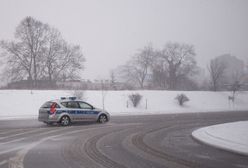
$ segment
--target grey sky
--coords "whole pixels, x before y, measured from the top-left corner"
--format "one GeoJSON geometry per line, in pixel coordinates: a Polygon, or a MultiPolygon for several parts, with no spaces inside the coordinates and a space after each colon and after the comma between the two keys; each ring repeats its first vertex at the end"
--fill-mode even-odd
{"type": "Polygon", "coordinates": [[[162,48],[166,42],[171,41],[183,42],[193,44],[196,50],[198,64],[203,67],[208,63],[209,59],[225,53],[229,53],[243,59],[248,59],[248,0],[38,0],[0,0],[0,39],[13,39],[15,28],[24,17],[31,16],[45,23],[47,23],[59,29],[66,40],[72,43],[81,45],[84,54],[87,60],[85,64],[86,68],[82,76],[85,79],[106,78],[109,76],[109,70],[123,64],[140,49],[149,43],[153,44],[154,48],[162,48]]]}

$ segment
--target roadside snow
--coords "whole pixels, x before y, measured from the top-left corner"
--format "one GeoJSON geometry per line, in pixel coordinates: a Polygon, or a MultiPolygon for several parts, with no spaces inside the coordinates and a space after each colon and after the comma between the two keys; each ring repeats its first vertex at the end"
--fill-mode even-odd
{"type": "MultiPolygon", "coordinates": [[[[229,92],[219,92],[197,91],[118,91],[84,91],[84,100],[88,102],[96,107],[101,108],[103,107],[102,96],[103,94],[105,98],[104,105],[106,110],[112,115],[133,115],[156,114],[176,113],[199,112],[212,112],[225,111],[244,110],[248,110],[248,92],[239,92],[236,96],[235,103],[229,102],[227,97],[232,94],[229,92]],[[143,97],[141,103],[137,108],[133,108],[131,104],[128,100],[128,95],[133,93],[140,93],[143,97]],[[179,106],[175,98],[179,94],[183,93],[189,97],[190,101],[183,106],[179,106]]],[[[31,91],[29,90],[0,90],[0,120],[27,118],[37,118],[39,108],[44,102],[55,99],[60,99],[60,97],[72,96],[74,91],[70,91],[44,90],[46,91],[36,90],[31,91]]],[[[203,128],[191,133],[195,138],[205,143],[215,146],[244,154],[248,154],[248,121],[246,122],[242,122],[219,125],[203,128]]]]}
{"type": "MultiPolygon", "coordinates": [[[[229,92],[220,92],[198,91],[104,91],[105,99],[105,109],[112,115],[134,115],[155,114],[176,113],[199,112],[233,111],[234,110],[248,110],[248,92],[238,92],[235,103],[228,102],[228,97],[232,94],[229,92]],[[128,100],[128,95],[134,93],[140,93],[143,97],[140,104],[137,108],[133,108],[131,104],[128,100]],[[185,103],[183,107],[179,106],[175,98],[179,93],[183,93],[189,97],[190,101],[185,103]],[[147,101],[147,109],[146,106],[146,99],[147,101]]],[[[44,102],[66,96],[72,96],[74,91],[63,90],[65,91],[57,90],[33,90],[32,92],[29,90],[0,90],[0,119],[27,118],[37,118],[39,108],[44,102]]],[[[99,108],[103,108],[102,97],[102,91],[84,91],[84,100],[99,108]]]]}
{"type": "Polygon", "coordinates": [[[219,148],[234,152],[241,154],[248,155],[248,121],[242,121],[238,122],[228,123],[223,124],[215,125],[198,129],[192,133],[192,136],[198,140],[206,144],[219,148]]]}

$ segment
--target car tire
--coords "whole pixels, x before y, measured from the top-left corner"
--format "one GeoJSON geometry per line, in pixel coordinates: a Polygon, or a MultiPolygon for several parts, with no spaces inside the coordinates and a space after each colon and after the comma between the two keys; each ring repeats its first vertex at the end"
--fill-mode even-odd
{"type": "Polygon", "coordinates": [[[104,124],[102,123],[106,123],[108,120],[107,116],[105,114],[101,114],[98,119],[98,122],[104,124]]]}
{"type": "Polygon", "coordinates": [[[64,116],[62,116],[60,120],[60,125],[65,126],[71,125],[70,124],[70,117],[66,115],[64,116]]]}

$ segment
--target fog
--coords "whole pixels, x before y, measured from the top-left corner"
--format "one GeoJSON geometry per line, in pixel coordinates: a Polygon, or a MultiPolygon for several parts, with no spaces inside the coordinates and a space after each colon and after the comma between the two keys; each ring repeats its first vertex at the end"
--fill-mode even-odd
{"type": "Polygon", "coordinates": [[[195,46],[196,54],[196,59],[199,66],[205,68],[209,62],[210,59],[223,54],[228,53],[244,60],[247,60],[248,50],[247,43],[248,45],[248,1],[244,0],[187,0],[92,0],[45,0],[41,1],[35,0],[0,0],[0,40],[13,39],[16,27],[24,17],[30,16],[55,27],[59,30],[67,41],[74,44],[79,44],[82,48],[86,60],[82,78],[86,79],[109,78],[109,71],[124,63],[141,48],[148,44],[152,44],[154,48],[162,48],[169,41],[187,43],[195,46]]]}

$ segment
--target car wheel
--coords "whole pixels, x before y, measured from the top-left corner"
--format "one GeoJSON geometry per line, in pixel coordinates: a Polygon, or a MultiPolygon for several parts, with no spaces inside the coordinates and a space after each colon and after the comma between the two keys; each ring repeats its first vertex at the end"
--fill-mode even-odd
{"type": "Polygon", "coordinates": [[[108,120],[107,116],[103,114],[99,116],[98,121],[100,123],[106,123],[108,120]]]}
{"type": "Polygon", "coordinates": [[[67,116],[62,116],[61,120],[60,118],[60,123],[62,126],[66,126],[70,125],[70,118],[67,116]]]}

